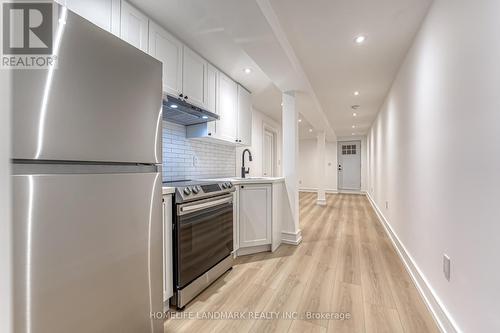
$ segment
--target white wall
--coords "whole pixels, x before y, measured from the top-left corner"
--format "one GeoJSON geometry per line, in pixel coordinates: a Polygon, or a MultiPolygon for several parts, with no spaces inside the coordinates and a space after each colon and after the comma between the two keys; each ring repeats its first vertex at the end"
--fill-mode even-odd
{"type": "Polygon", "coordinates": [[[243,150],[246,148],[250,149],[253,159],[250,163],[247,156],[245,158],[245,166],[250,168],[249,176],[254,177],[263,177],[263,143],[264,131],[263,133],[264,124],[274,129],[277,133],[277,176],[281,176],[282,137],[281,124],[277,122],[263,113],[255,109],[252,109],[252,143],[250,147],[238,148],[236,150],[236,173],[238,178],[241,174],[241,158],[243,150]]]}
{"type": "Polygon", "coordinates": [[[318,167],[317,162],[318,164],[317,139],[305,139],[299,141],[299,186],[301,190],[309,190],[316,191],[321,180],[325,183],[326,192],[337,191],[337,142],[327,142],[325,147],[326,153],[325,179],[319,179],[319,175],[316,171],[318,167]]]}
{"type": "Polygon", "coordinates": [[[500,266],[498,258],[500,251],[500,97],[500,15],[500,0],[435,0],[418,35],[368,136],[369,156],[369,185],[370,193],[436,296],[460,330],[467,332],[500,332],[500,266]],[[447,253],[451,258],[451,282],[445,279],[442,272],[442,253],[447,253]],[[389,209],[385,209],[385,201],[389,201],[389,209]]]}
{"type": "Polygon", "coordinates": [[[361,191],[366,191],[367,187],[367,150],[366,137],[362,136],[355,136],[351,137],[339,137],[337,142],[326,142],[326,158],[325,179],[320,179],[318,173],[314,172],[317,168],[318,155],[317,148],[317,139],[308,139],[300,140],[299,145],[299,185],[301,190],[308,191],[316,191],[320,181],[324,181],[327,192],[335,192],[338,190],[337,155],[337,148],[338,142],[345,141],[361,141],[361,191]]]}
{"type": "Polygon", "coordinates": [[[0,268],[0,332],[12,332],[12,254],[11,250],[12,242],[11,234],[12,230],[11,217],[11,199],[10,166],[11,133],[10,131],[11,95],[10,72],[6,70],[0,70],[0,172],[0,268]]]}
{"type": "Polygon", "coordinates": [[[235,158],[235,154],[236,148],[233,146],[193,139],[186,139],[186,126],[163,121],[163,131],[162,135],[163,143],[163,181],[170,181],[192,179],[215,178],[234,177],[236,173],[235,158]]]}

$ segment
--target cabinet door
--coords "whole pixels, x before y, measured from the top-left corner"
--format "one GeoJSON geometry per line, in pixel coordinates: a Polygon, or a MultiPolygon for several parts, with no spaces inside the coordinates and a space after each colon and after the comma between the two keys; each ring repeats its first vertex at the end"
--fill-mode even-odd
{"type": "Polygon", "coordinates": [[[72,11],[105,30],[113,33],[119,35],[120,9],[120,0],[57,0],[55,1],[65,6],[72,11]]]}
{"type": "Polygon", "coordinates": [[[235,82],[222,73],[219,73],[218,78],[218,87],[217,108],[220,119],[217,123],[216,126],[217,131],[216,136],[220,139],[230,142],[236,143],[237,127],[237,86],[235,82]]]}
{"type": "Polygon", "coordinates": [[[208,68],[207,75],[208,79],[207,86],[207,101],[206,106],[208,111],[210,111],[214,113],[217,113],[217,106],[216,102],[217,96],[218,90],[217,92],[218,71],[215,67],[210,64],[208,64],[208,68]]]}
{"type": "Polygon", "coordinates": [[[188,102],[203,108],[207,107],[208,81],[207,77],[208,71],[208,62],[189,48],[184,45],[183,52],[183,77],[182,85],[183,89],[182,93],[188,102]]]}
{"type": "Polygon", "coordinates": [[[251,145],[252,123],[252,108],[251,95],[246,89],[239,85],[238,86],[238,131],[237,135],[238,143],[248,146],[251,145]]]}
{"type": "Polygon", "coordinates": [[[262,245],[271,244],[271,226],[272,212],[271,208],[272,200],[272,191],[270,185],[245,185],[240,187],[239,200],[239,232],[240,230],[239,244],[240,248],[262,245]]]}
{"type": "Polygon", "coordinates": [[[122,1],[121,10],[121,20],[120,37],[124,40],[145,52],[149,51],[148,50],[148,27],[149,21],[148,17],[131,5],[124,1],[122,1]]]}
{"type": "Polygon", "coordinates": [[[163,198],[163,235],[164,233],[163,242],[164,253],[163,251],[164,260],[163,275],[164,276],[163,283],[163,301],[166,302],[169,298],[173,296],[173,271],[172,240],[172,227],[173,223],[172,218],[172,195],[164,195],[163,198]]]}
{"type": "Polygon", "coordinates": [[[163,91],[171,95],[178,96],[182,91],[182,43],[165,30],[155,23],[150,20],[149,39],[149,54],[163,63],[163,91]]]}

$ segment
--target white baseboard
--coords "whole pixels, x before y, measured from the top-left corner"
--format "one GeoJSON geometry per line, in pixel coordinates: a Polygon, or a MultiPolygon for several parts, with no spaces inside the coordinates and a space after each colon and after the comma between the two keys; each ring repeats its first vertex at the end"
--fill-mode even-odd
{"type": "Polygon", "coordinates": [[[398,237],[369,193],[365,193],[374,210],[380,222],[384,228],[397,252],[403,262],[406,269],[411,277],[425,304],[432,314],[441,332],[446,333],[457,333],[461,332],[458,326],[444,306],[438,297],[423,273],[418,267],[412,257],[398,237]]]}
{"type": "MultiPolygon", "coordinates": [[[[301,187],[300,189],[299,187],[299,192],[306,192],[313,193],[317,193],[317,188],[315,188],[301,187]]],[[[333,194],[338,193],[337,189],[326,189],[325,192],[331,194],[333,194]]]]}
{"type": "Polygon", "coordinates": [[[301,243],[302,239],[301,230],[299,230],[295,232],[282,232],[282,243],[287,244],[295,245],[299,245],[301,243]]]}
{"type": "Polygon", "coordinates": [[[263,252],[270,252],[271,250],[271,245],[269,244],[265,245],[262,245],[250,247],[243,248],[239,248],[237,251],[237,256],[241,256],[253,254],[263,252]]]}

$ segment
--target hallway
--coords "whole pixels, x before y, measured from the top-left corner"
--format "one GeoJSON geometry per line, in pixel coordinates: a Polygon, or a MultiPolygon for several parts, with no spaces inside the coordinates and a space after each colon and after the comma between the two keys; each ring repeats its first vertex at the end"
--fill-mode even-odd
{"type": "Polygon", "coordinates": [[[232,271],[223,276],[188,305],[183,313],[185,318],[170,319],[165,323],[166,332],[185,332],[189,331],[218,332],[413,332],[438,332],[437,327],[398,257],[365,196],[336,194],[327,196],[327,206],[316,206],[316,195],[312,193],[300,193],[300,217],[303,240],[299,247],[283,245],[274,253],[262,253],[238,258],[232,271]],[[260,312],[287,312],[297,311],[295,318],[263,320],[253,318],[217,320],[187,319],[189,315],[209,315],[214,312],[237,312],[241,313],[260,312]],[[306,317],[307,312],[328,314],[339,317],[328,319],[321,315],[316,318],[306,317]]]}

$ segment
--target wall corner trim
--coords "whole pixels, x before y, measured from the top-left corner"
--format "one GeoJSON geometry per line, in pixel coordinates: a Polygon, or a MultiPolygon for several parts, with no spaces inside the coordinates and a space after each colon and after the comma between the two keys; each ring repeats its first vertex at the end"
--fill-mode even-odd
{"type": "Polygon", "coordinates": [[[436,295],[433,289],[423,274],[420,270],[407,250],[394,231],[369,193],[365,192],[366,195],[386,233],[389,237],[398,254],[424,302],[431,313],[438,327],[442,333],[460,333],[462,332],[445,307],[436,295]]]}
{"type": "Polygon", "coordinates": [[[301,230],[297,230],[296,232],[288,232],[282,231],[282,243],[287,244],[294,245],[298,245],[301,243],[302,239],[301,230]]]}

